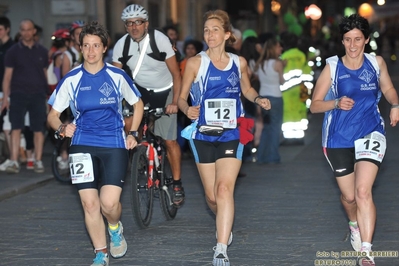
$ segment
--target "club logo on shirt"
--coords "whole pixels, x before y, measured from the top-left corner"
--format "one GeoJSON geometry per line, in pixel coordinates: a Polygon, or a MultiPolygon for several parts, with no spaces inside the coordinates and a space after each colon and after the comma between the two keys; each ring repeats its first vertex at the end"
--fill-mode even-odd
{"type": "Polygon", "coordinates": [[[112,86],[110,86],[107,82],[103,82],[105,83],[100,87],[99,91],[104,95],[107,97],[110,97],[108,96],[112,93],[113,89],[112,86]]]}
{"type": "Polygon", "coordinates": [[[235,72],[232,72],[228,78],[227,79],[230,83],[233,86],[231,87],[235,87],[238,82],[239,82],[239,78],[235,72]]]}
{"type": "Polygon", "coordinates": [[[358,78],[367,82],[368,84],[371,81],[374,76],[375,75],[371,72],[365,69],[365,70],[362,71],[358,78]]]}

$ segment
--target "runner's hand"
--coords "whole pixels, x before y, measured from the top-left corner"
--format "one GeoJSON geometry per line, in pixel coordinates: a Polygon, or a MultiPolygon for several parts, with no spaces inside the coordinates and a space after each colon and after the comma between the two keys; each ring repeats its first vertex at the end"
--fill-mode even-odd
{"type": "Polygon", "coordinates": [[[174,103],[170,104],[166,106],[166,109],[165,113],[168,114],[177,114],[178,110],[178,108],[177,104],[172,104],[174,103]]]}
{"type": "Polygon", "coordinates": [[[131,135],[128,135],[126,139],[126,143],[127,149],[132,149],[136,147],[137,145],[137,141],[135,137],[131,135]]]}

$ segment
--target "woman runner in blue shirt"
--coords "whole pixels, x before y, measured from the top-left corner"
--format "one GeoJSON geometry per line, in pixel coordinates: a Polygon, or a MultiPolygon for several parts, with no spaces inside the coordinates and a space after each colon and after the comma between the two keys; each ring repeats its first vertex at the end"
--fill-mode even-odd
{"type": "Polygon", "coordinates": [[[69,158],[72,181],[77,187],[84,211],[86,227],[95,250],[96,256],[92,265],[108,265],[109,260],[106,239],[106,232],[103,215],[108,223],[108,230],[110,237],[110,253],[112,257],[117,258],[124,256],[127,250],[127,244],[123,234],[123,228],[120,218],[122,209],[120,198],[128,164],[128,149],[133,149],[137,144],[135,137],[143,115],[143,104],[140,98],[140,94],[134,85],[132,80],[124,71],[102,61],[107,48],[108,34],[105,28],[96,22],[84,26],[79,36],[84,62],[72,70],[61,80],[53,94],[52,108],[48,116],[48,123],[56,131],[57,137],[72,137],[69,158]],[[122,98],[135,107],[129,134],[126,136],[124,129],[124,119],[122,113],[122,98]],[[63,124],[59,118],[61,113],[70,106],[75,120],[68,124],[63,124]]]}

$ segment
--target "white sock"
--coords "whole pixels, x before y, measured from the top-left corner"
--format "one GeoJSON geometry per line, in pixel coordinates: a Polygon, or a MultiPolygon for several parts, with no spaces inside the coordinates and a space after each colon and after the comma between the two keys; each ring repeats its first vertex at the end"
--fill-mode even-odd
{"type": "Polygon", "coordinates": [[[365,250],[370,251],[371,250],[372,244],[368,242],[362,242],[362,246],[361,250],[365,250]]]}

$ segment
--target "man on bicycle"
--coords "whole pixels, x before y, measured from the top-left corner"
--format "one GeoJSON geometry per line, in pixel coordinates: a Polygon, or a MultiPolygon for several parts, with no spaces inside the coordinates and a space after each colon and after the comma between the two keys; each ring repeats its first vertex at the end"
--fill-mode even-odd
{"type": "Polygon", "coordinates": [[[178,108],[177,104],[181,83],[181,76],[174,49],[168,37],[160,31],[149,29],[148,13],[141,5],[133,4],[126,7],[122,13],[121,18],[124,22],[127,33],[121,38],[117,42],[114,47],[113,56],[113,65],[125,69],[126,72],[133,77],[136,86],[142,95],[143,104],[149,104],[151,108],[166,107],[166,112],[170,116],[163,116],[156,121],[154,129],[154,133],[162,137],[165,141],[168,156],[171,166],[174,180],[173,187],[173,196],[172,200],[175,206],[179,207],[183,204],[185,196],[181,181],[181,152],[180,147],[177,141],[177,116],[178,108]]]}

